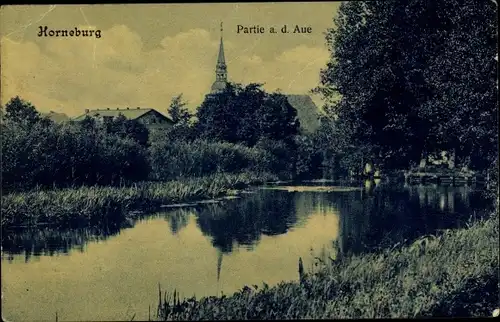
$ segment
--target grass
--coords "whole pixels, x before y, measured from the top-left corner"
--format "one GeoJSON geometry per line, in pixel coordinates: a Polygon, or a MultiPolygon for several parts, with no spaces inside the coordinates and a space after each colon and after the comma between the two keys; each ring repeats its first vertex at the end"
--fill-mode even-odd
{"type": "Polygon", "coordinates": [[[499,284],[498,275],[499,233],[498,213],[488,219],[482,220],[465,229],[445,231],[439,236],[427,236],[416,241],[411,245],[378,253],[353,256],[326,264],[319,271],[303,275],[298,282],[284,282],[270,288],[265,285],[262,289],[245,287],[231,296],[195,298],[171,301],[165,294],[158,307],[158,319],[163,320],[291,319],[394,318],[413,318],[435,316],[491,316],[493,310],[499,306],[499,284]]]}
{"type": "Polygon", "coordinates": [[[277,179],[273,174],[245,172],[238,174],[223,174],[219,173],[204,177],[183,179],[166,182],[144,182],[128,187],[82,187],[75,189],[45,190],[39,190],[23,193],[15,193],[2,196],[1,210],[2,214],[2,228],[33,226],[43,224],[51,224],[63,226],[76,226],[97,225],[120,221],[135,216],[134,210],[153,210],[162,205],[183,202],[214,198],[230,193],[234,189],[239,189],[252,184],[258,184],[277,179]]]}

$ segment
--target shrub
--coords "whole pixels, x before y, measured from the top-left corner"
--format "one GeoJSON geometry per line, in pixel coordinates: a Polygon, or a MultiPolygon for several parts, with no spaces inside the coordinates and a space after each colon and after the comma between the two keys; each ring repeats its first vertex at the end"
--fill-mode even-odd
{"type": "Polygon", "coordinates": [[[123,181],[144,180],[148,176],[147,150],[136,141],[130,138],[106,133],[104,129],[92,123],[83,125],[74,123],[56,124],[52,122],[37,122],[28,127],[18,123],[7,120],[2,123],[2,169],[3,189],[8,190],[26,190],[36,186],[47,187],[56,185],[61,186],[68,186],[86,184],[117,184],[123,181]]]}
{"type": "Polygon", "coordinates": [[[151,143],[150,154],[150,160],[152,172],[152,178],[158,180],[166,180],[183,177],[208,175],[214,173],[234,173],[249,170],[263,172],[270,170],[268,166],[269,153],[261,149],[245,147],[241,145],[223,142],[212,142],[204,140],[196,140],[190,143],[186,142],[168,142],[160,140],[151,143]]]}

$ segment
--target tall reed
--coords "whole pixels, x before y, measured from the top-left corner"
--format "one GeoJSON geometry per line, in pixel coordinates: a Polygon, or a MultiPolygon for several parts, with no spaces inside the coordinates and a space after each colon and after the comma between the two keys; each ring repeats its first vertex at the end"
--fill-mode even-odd
{"type": "Polygon", "coordinates": [[[172,320],[293,319],[398,318],[409,318],[435,316],[489,316],[498,305],[499,280],[498,275],[499,232],[498,214],[491,218],[479,221],[467,229],[451,230],[438,237],[421,239],[410,246],[388,250],[384,253],[357,255],[327,264],[320,271],[299,274],[301,282],[283,282],[273,287],[251,288],[246,286],[231,296],[195,298],[185,299],[177,303],[162,303],[159,307],[159,320],[172,320]]]}
{"type": "Polygon", "coordinates": [[[108,187],[96,186],[73,189],[39,190],[20,193],[14,193],[2,196],[2,225],[4,229],[14,226],[30,226],[42,223],[48,223],[60,225],[96,225],[119,221],[134,215],[130,210],[152,210],[162,205],[167,204],[214,198],[226,194],[232,190],[244,187],[251,184],[257,184],[278,179],[272,174],[246,172],[238,174],[224,174],[220,173],[198,178],[193,178],[164,182],[141,182],[125,187],[108,187]]]}

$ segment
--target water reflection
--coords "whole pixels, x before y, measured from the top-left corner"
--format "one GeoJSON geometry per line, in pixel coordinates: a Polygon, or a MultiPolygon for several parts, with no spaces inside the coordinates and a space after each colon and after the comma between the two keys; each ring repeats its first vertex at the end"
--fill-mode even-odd
{"type": "Polygon", "coordinates": [[[42,256],[50,256],[62,254],[68,255],[73,251],[85,252],[85,244],[92,242],[97,242],[105,240],[111,236],[118,234],[123,229],[130,228],[134,225],[132,221],[125,221],[116,225],[110,225],[103,227],[91,227],[69,230],[65,229],[61,230],[50,227],[41,227],[37,229],[2,231],[2,258],[12,261],[14,254],[24,254],[26,263],[33,257],[42,256]]]}
{"type": "Polygon", "coordinates": [[[199,296],[230,294],[246,285],[262,285],[262,281],[272,286],[282,281],[298,280],[297,263],[299,257],[304,259],[304,267],[311,269],[315,253],[311,248],[325,254],[332,254],[331,240],[337,238],[339,222],[338,212],[332,204],[319,193],[288,193],[281,191],[257,191],[247,197],[217,204],[166,211],[138,220],[132,229],[125,229],[115,236],[109,237],[105,243],[89,243],[83,253],[72,251],[69,256],[45,256],[33,257],[27,264],[23,260],[23,255],[13,255],[14,260],[2,268],[2,287],[7,299],[3,304],[4,315],[11,320],[51,320],[57,310],[61,320],[128,320],[135,314],[135,320],[147,320],[148,306],[156,303],[158,282],[168,292],[181,291],[181,296],[199,296]]]}
{"type": "Polygon", "coordinates": [[[339,209],[341,222],[339,241],[340,253],[344,255],[375,251],[400,243],[408,243],[423,235],[437,233],[441,230],[463,227],[472,218],[477,219],[485,215],[491,210],[488,202],[482,195],[481,191],[477,191],[468,186],[457,187],[447,186],[411,186],[389,187],[371,182],[365,184],[365,189],[357,194],[336,193],[327,196],[339,209]]]}
{"type": "MultiPolygon", "coordinates": [[[[479,192],[467,186],[458,187],[444,186],[413,186],[389,187],[379,182],[364,182],[364,188],[356,191],[314,192],[315,191],[291,192],[276,190],[257,190],[243,198],[185,208],[172,209],[153,215],[167,220],[171,235],[176,235],[189,224],[190,216],[195,216],[197,225],[202,234],[211,240],[212,245],[223,254],[231,253],[235,247],[243,247],[250,250],[255,247],[263,236],[281,235],[305,224],[313,208],[316,213],[327,215],[338,211],[340,218],[340,236],[337,242],[341,254],[368,252],[393,245],[399,242],[410,241],[422,235],[434,233],[441,229],[462,227],[472,216],[479,218],[488,212],[487,202],[479,192]]],[[[73,250],[83,252],[87,243],[101,241],[117,234],[123,229],[133,227],[136,221],[126,221],[110,226],[68,230],[59,230],[47,227],[36,230],[3,232],[2,246],[7,260],[12,261],[12,254],[24,254],[26,263],[34,256],[51,256],[55,254],[68,254],[73,250]]]]}
{"type": "MultiPolygon", "coordinates": [[[[197,225],[203,235],[210,238],[213,246],[223,253],[228,253],[232,251],[234,246],[243,246],[248,249],[252,249],[258,243],[262,236],[270,236],[284,234],[291,228],[302,226],[310,214],[311,209],[319,207],[322,212],[328,212],[331,206],[327,205],[328,201],[323,199],[320,194],[310,193],[289,193],[285,191],[279,191],[257,190],[243,198],[185,208],[178,208],[153,214],[149,218],[163,218],[169,223],[170,233],[176,235],[188,225],[190,216],[195,216],[197,225]]],[[[26,254],[26,262],[33,256],[46,255],[50,256],[61,253],[68,254],[72,249],[84,251],[86,243],[104,240],[119,233],[121,229],[134,227],[135,221],[130,220],[113,226],[87,228],[68,230],[61,230],[47,227],[36,230],[21,230],[4,232],[2,246],[6,254],[26,254]]]]}
{"type": "Polygon", "coordinates": [[[325,213],[333,206],[327,205],[328,201],[323,199],[320,194],[306,192],[294,194],[283,191],[276,191],[260,190],[241,199],[227,200],[223,202],[210,204],[184,209],[179,209],[158,214],[165,217],[170,224],[173,235],[187,225],[189,216],[195,214],[197,224],[203,235],[211,238],[213,246],[223,253],[230,253],[234,247],[243,246],[248,249],[253,249],[258,243],[262,236],[270,236],[284,234],[289,230],[304,224],[312,209],[318,208],[325,213]]]}
{"type": "Polygon", "coordinates": [[[273,285],[284,280],[298,280],[297,263],[299,257],[303,258],[305,269],[314,269],[317,261],[353,253],[370,252],[443,229],[463,226],[475,212],[478,217],[487,212],[486,201],[475,191],[467,187],[396,187],[374,182],[359,185],[360,189],[337,189],[331,193],[321,189],[257,190],[241,198],[185,208],[171,209],[133,221],[116,224],[112,227],[65,230],[55,230],[47,227],[34,231],[3,232],[2,246],[7,255],[2,262],[2,287],[7,299],[1,306],[12,320],[52,319],[57,310],[61,319],[78,320],[129,320],[134,312],[137,320],[147,320],[147,307],[156,302],[158,281],[170,291],[181,290],[187,297],[194,293],[198,296],[232,293],[246,285],[259,285],[263,282],[273,285]],[[63,253],[68,256],[52,256],[63,253]]]}
{"type": "Polygon", "coordinates": [[[222,204],[213,204],[196,211],[198,225],[203,234],[212,238],[213,245],[224,253],[232,252],[234,245],[243,245],[250,249],[258,243],[262,235],[277,235],[286,233],[297,221],[297,215],[295,203],[295,199],[285,192],[281,191],[277,192],[266,191],[262,191],[240,200],[232,200],[222,204]]]}
{"type": "Polygon", "coordinates": [[[183,228],[187,226],[189,221],[189,217],[192,212],[190,209],[185,209],[179,208],[181,209],[176,209],[165,213],[165,217],[169,224],[172,234],[176,234],[183,228]]]}

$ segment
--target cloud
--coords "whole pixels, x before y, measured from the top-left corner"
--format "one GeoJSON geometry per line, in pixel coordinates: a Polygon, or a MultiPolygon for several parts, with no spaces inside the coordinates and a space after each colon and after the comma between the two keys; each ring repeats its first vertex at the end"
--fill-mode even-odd
{"type": "Polygon", "coordinates": [[[245,64],[245,65],[254,66],[255,66],[262,63],[263,61],[261,57],[254,55],[252,56],[243,56],[241,60],[241,62],[245,64]]]}
{"type": "Polygon", "coordinates": [[[234,70],[235,76],[244,83],[253,82],[265,82],[264,88],[269,91],[273,91],[280,89],[285,93],[295,94],[306,93],[319,83],[319,72],[326,64],[329,58],[329,54],[326,49],[315,47],[299,46],[281,53],[272,60],[268,61],[263,61],[260,57],[254,56],[247,56],[242,57],[241,62],[234,70]]]}
{"type": "MultiPolygon", "coordinates": [[[[214,35],[203,29],[193,29],[173,35],[167,35],[161,40],[159,48],[145,52],[140,36],[125,25],[116,25],[101,32],[102,38],[47,38],[42,41],[17,43],[6,37],[1,38],[2,105],[12,97],[18,95],[32,102],[42,113],[51,110],[74,116],[81,114],[86,108],[151,106],[165,113],[173,96],[182,92],[193,110],[200,104],[214,80],[215,65],[219,43],[218,35],[214,35]]],[[[329,57],[326,49],[313,47],[299,46],[277,54],[274,58],[267,60],[235,46],[232,42],[225,40],[224,44],[230,81],[246,84],[252,82],[266,83],[265,89],[272,91],[279,88],[288,93],[304,93],[317,84],[319,79],[319,70],[324,67],[329,57]]],[[[81,29],[96,28],[87,26],[77,26],[81,29]]]]}

